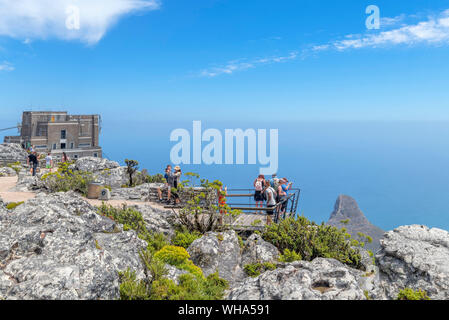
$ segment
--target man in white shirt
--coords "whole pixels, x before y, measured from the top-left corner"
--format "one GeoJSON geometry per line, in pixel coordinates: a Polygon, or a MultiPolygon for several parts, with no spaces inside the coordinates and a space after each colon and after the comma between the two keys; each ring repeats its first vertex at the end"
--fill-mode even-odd
{"type": "Polygon", "coordinates": [[[45,159],[46,163],[46,168],[50,170],[50,172],[52,171],[53,163],[52,157],[50,153],[48,153],[45,159]]]}

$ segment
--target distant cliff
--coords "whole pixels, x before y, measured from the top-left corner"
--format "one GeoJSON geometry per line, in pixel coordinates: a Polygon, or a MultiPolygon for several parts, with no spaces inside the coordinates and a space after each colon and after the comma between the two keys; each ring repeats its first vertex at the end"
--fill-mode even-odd
{"type": "Polygon", "coordinates": [[[343,227],[347,229],[347,232],[356,238],[358,232],[368,235],[373,239],[372,243],[366,243],[365,247],[375,253],[380,248],[380,244],[379,240],[383,237],[384,231],[371,223],[368,220],[360,209],[356,201],[351,197],[344,195],[340,195],[335,204],[334,211],[332,212],[327,224],[341,228],[343,227]],[[347,222],[345,224],[341,221],[347,222]]]}

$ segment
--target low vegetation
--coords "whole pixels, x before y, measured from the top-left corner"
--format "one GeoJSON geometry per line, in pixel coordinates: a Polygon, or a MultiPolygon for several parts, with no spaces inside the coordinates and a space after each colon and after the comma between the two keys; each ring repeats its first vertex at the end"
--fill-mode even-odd
{"type": "Polygon", "coordinates": [[[45,188],[50,192],[60,192],[75,191],[80,193],[84,196],[87,196],[88,190],[88,186],[94,179],[92,173],[70,169],[70,165],[74,162],[68,163],[62,163],[58,164],[58,169],[54,172],[50,172],[43,175],[41,179],[44,183],[45,188]]]}
{"type": "Polygon", "coordinates": [[[6,205],[6,208],[9,210],[13,210],[18,206],[24,203],[23,201],[19,202],[11,202],[6,205]]]}
{"type": "Polygon", "coordinates": [[[16,162],[7,164],[7,168],[8,167],[14,170],[16,173],[18,175],[22,168],[22,164],[18,161],[16,162]]]}
{"type": "Polygon", "coordinates": [[[355,243],[351,240],[351,236],[344,231],[334,227],[323,224],[318,225],[301,216],[296,219],[292,218],[288,218],[276,224],[267,226],[262,236],[264,240],[268,241],[277,247],[280,251],[284,253],[284,259],[291,258],[293,252],[301,257],[303,260],[310,261],[318,257],[331,258],[335,259],[352,267],[359,269],[363,269],[360,252],[354,246],[360,242],[355,243]],[[288,248],[289,252],[284,251],[288,248]]]}
{"type": "Polygon", "coordinates": [[[174,238],[172,240],[173,245],[185,248],[186,250],[191,244],[191,243],[202,236],[199,232],[196,231],[190,232],[188,230],[184,230],[181,228],[180,230],[176,230],[174,238]]]}
{"type": "Polygon", "coordinates": [[[173,188],[172,192],[177,193],[183,198],[184,202],[183,206],[179,211],[179,216],[182,226],[190,232],[197,232],[201,234],[211,231],[220,231],[226,228],[223,222],[223,215],[235,217],[241,213],[240,211],[231,209],[228,205],[224,204],[219,207],[217,205],[217,197],[220,192],[224,197],[223,185],[221,181],[216,180],[212,182],[206,179],[200,179],[198,174],[189,172],[184,175],[188,178],[179,185],[177,190],[173,188]]]}
{"type": "Polygon", "coordinates": [[[205,277],[201,269],[190,260],[190,256],[184,247],[196,237],[200,237],[198,233],[190,233],[185,230],[178,231],[171,244],[164,235],[148,231],[141,213],[135,209],[125,206],[121,208],[115,208],[103,203],[98,209],[98,213],[111,219],[123,225],[123,230],[135,230],[139,237],[147,242],[147,248],[139,253],[144,267],[145,279],[138,280],[134,271],[128,270],[119,273],[120,281],[120,299],[126,300],[218,300],[223,298],[225,290],[228,286],[227,282],[216,274],[205,277]],[[166,263],[187,272],[178,277],[179,284],[165,277],[167,276],[166,263]],[[175,244],[184,244],[179,247],[175,244]]]}
{"type": "Polygon", "coordinates": [[[430,299],[427,294],[426,291],[420,289],[416,290],[414,290],[410,288],[406,288],[402,290],[401,289],[397,297],[397,300],[430,300],[430,299]]]}
{"type": "Polygon", "coordinates": [[[272,263],[268,262],[264,262],[266,263],[258,263],[248,264],[244,266],[244,270],[248,276],[252,277],[256,277],[265,272],[269,270],[274,270],[276,269],[276,265],[272,263]]]}

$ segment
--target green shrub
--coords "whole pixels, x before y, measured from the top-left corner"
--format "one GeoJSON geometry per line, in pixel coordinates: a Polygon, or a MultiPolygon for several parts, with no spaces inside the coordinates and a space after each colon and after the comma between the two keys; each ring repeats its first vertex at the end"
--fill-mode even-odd
{"type": "Polygon", "coordinates": [[[244,270],[248,276],[252,277],[256,277],[260,275],[262,273],[269,270],[273,270],[276,269],[276,265],[272,263],[266,262],[264,263],[260,263],[248,264],[244,266],[244,270]]]}
{"type": "Polygon", "coordinates": [[[12,163],[8,163],[7,166],[8,167],[16,171],[17,176],[20,172],[22,168],[22,167],[21,163],[19,161],[12,163]]]}
{"type": "Polygon", "coordinates": [[[44,186],[51,192],[66,192],[72,190],[78,192],[80,192],[83,196],[87,196],[88,190],[88,186],[94,179],[92,173],[88,172],[78,171],[73,171],[68,168],[69,164],[67,163],[61,163],[60,166],[56,172],[50,172],[43,175],[40,179],[44,182],[44,186]]]}
{"type": "Polygon", "coordinates": [[[228,288],[228,284],[226,280],[219,278],[217,273],[204,277],[202,273],[196,273],[189,272],[178,277],[179,285],[165,277],[167,271],[165,267],[165,262],[160,260],[160,258],[176,263],[184,264],[187,256],[181,249],[168,248],[162,251],[158,254],[158,258],[149,250],[141,251],[140,255],[145,267],[144,272],[151,281],[137,281],[134,273],[127,271],[120,273],[120,298],[124,300],[140,300],[144,299],[159,300],[218,300],[223,299],[224,291],[228,288]]]}
{"type": "Polygon", "coordinates": [[[13,210],[18,206],[24,203],[23,201],[19,202],[12,202],[7,204],[6,207],[9,210],[13,210]]]}
{"type": "Polygon", "coordinates": [[[122,300],[148,300],[149,298],[148,288],[146,284],[143,280],[137,281],[136,276],[134,271],[130,271],[129,268],[124,272],[119,272],[120,288],[119,286],[120,298],[122,300]]]}
{"type": "Polygon", "coordinates": [[[361,262],[361,256],[357,248],[353,248],[353,244],[347,240],[347,234],[342,230],[324,224],[318,225],[308,220],[304,217],[299,217],[296,219],[292,218],[288,218],[277,224],[273,224],[266,227],[262,236],[264,240],[268,241],[274,245],[282,252],[286,249],[293,251],[301,256],[305,261],[311,261],[318,257],[329,258],[333,258],[354,268],[363,269],[361,262]]]}
{"type": "Polygon", "coordinates": [[[137,232],[139,238],[146,241],[149,249],[153,252],[155,252],[161,249],[168,244],[168,242],[163,234],[153,233],[149,231],[146,227],[146,225],[141,213],[137,210],[131,207],[124,205],[120,208],[116,208],[103,202],[101,206],[97,207],[97,213],[101,215],[109,218],[123,225],[123,231],[133,230],[137,232]]]}
{"type": "Polygon", "coordinates": [[[195,266],[191,260],[189,260],[190,256],[188,252],[184,248],[175,246],[166,246],[154,254],[154,257],[165,263],[169,264],[183,270],[185,270],[194,275],[202,278],[203,274],[201,268],[195,266]]]}
{"type": "Polygon", "coordinates": [[[427,295],[426,291],[420,290],[422,289],[414,290],[410,288],[406,288],[402,290],[401,289],[397,297],[397,300],[430,300],[430,299],[427,295]]]}
{"type": "Polygon", "coordinates": [[[190,246],[192,242],[201,237],[201,233],[194,231],[195,232],[183,231],[179,231],[177,230],[173,239],[172,240],[172,244],[176,246],[182,247],[186,249],[190,246]]]}
{"type": "Polygon", "coordinates": [[[283,262],[288,263],[296,261],[302,260],[302,256],[294,251],[290,251],[288,248],[284,250],[283,254],[280,255],[279,261],[283,262]]]}
{"type": "Polygon", "coordinates": [[[198,278],[191,274],[184,274],[179,277],[179,285],[177,285],[171,280],[167,279],[163,279],[153,282],[152,286],[150,299],[155,300],[219,300],[223,299],[224,292],[228,286],[227,281],[219,278],[217,273],[209,275],[207,278],[198,278]]]}

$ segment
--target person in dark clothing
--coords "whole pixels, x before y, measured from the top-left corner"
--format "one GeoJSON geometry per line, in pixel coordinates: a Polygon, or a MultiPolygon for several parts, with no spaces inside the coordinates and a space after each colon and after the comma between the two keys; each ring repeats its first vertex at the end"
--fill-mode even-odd
{"type": "MultiPolygon", "coordinates": [[[[172,171],[172,166],[168,164],[165,170],[164,177],[166,182],[164,184],[163,189],[167,189],[167,201],[165,202],[169,203],[170,202],[171,194],[171,189],[173,186],[173,179],[171,178],[173,174],[172,171]]],[[[157,190],[158,192],[158,198],[159,202],[163,202],[162,195],[162,190],[159,186],[157,190]]]]}
{"type": "Polygon", "coordinates": [[[32,175],[35,176],[36,174],[36,170],[38,166],[38,161],[36,152],[34,152],[30,154],[27,159],[27,164],[32,167],[32,175]]]}

